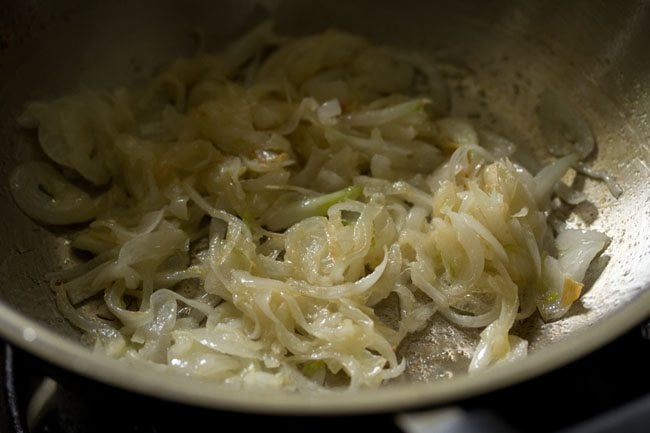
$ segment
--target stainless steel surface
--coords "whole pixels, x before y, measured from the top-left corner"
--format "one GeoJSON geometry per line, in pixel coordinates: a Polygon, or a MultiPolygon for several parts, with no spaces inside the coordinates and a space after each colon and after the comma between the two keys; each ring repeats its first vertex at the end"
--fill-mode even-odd
{"type": "Polygon", "coordinates": [[[563,96],[583,114],[593,128],[599,150],[591,163],[615,176],[626,192],[615,200],[603,184],[579,176],[573,181],[589,196],[589,202],[567,210],[571,223],[604,231],[614,240],[587,275],[587,292],[563,320],[546,324],[535,318],[519,326],[518,333],[530,339],[533,353],[525,360],[510,367],[429,384],[425,383],[450,376],[465,364],[477,333],[454,330],[437,319],[428,329],[410,338],[400,351],[407,357],[410,383],[394,385],[391,389],[332,397],[230,393],[137,366],[124,369],[124,364],[90,354],[77,340],[76,331],[59,316],[44,274],[65,264],[69,253],[61,232],[48,231],[23,216],[11,200],[6,181],[1,182],[2,216],[0,223],[0,335],[42,357],[83,374],[133,390],[200,405],[262,411],[299,412],[363,412],[445,402],[526,379],[582,355],[616,336],[650,314],[650,127],[646,115],[650,107],[650,58],[647,54],[647,42],[650,38],[650,1],[607,2],[577,1],[561,3],[554,2],[358,1],[343,2],[294,0],[183,2],[149,0],[138,2],[119,1],[99,4],[70,1],[46,3],[14,2],[0,18],[0,168],[4,180],[17,162],[35,155],[35,137],[18,130],[14,120],[28,100],[55,97],[83,86],[108,87],[146,77],[165,62],[192,51],[191,29],[204,28],[210,48],[217,48],[264,18],[274,18],[280,32],[303,34],[334,27],[366,35],[374,42],[426,54],[440,64],[451,85],[454,113],[474,117],[545,158],[534,113],[539,94],[548,88],[563,96]]]}

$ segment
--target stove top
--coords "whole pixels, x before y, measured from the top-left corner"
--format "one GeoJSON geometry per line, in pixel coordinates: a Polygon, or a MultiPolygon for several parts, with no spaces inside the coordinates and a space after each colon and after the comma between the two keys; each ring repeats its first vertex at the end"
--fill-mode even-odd
{"type": "Polygon", "coordinates": [[[605,347],[578,361],[528,382],[485,395],[463,401],[450,408],[430,407],[400,415],[389,414],[349,417],[291,417],[267,416],[203,410],[132,394],[67,374],[9,345],[0,345],[3,360],[1,393],[5,403],[0,409],[0,431],[29,433],[80,433],[84,432],[157,433],[187,431],[193,428],[221,430],[235,426],[243,431],[263,425],[266,431],[307,432],[334,431],[362,425],[364,431],[420,433],[529,432],[594,433],[599,432],[650,432],[650,322],[637,327],[605,347]]]}

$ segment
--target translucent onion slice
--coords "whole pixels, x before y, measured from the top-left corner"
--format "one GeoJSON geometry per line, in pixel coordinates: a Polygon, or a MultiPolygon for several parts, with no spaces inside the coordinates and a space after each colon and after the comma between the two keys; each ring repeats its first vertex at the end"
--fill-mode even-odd
{"type": "Polygon", "coordinates": [[[554,188],[570,167],[578,161],[578,155],[572,154],[559,159],[544,167],[534,178],[534,194],[537,202],[540,206],[544,206],[554,188]]]}
{"type": "Polygon", "coordinates": [[[592,230],[567,229],[559,233],[556,240],[560,263],[565,272],[571,276],[574,280],[582,281],[590,264],[597,254],[602,251],[609,241],[608,237],[602,233],[592,230]]]}
{"type": "Polygon", "coordinates": [[[63,177],[61,173],[50,164],[38,161],[30,161],[22,164],[15,169],[10,178],[11,192],[17,204],[28,216],[45,224],[62,225],[86,222],[94,218],[96,214],[94,202],[88,194],[63,177]]]}
{"type": "Polygon", "coordinates": [[[595,257],[606,245],[609,239],[606,235],[595,231],[586,231],[574,229],[568,229],[559,233],[556,240],[558,255],[558,259],[548,256],[544,261],[541,281],[542,287],[537,303],[540,312],[544,320],[555,320],[565,315],[575,300],[579,299],[583,286],[582,281],[590,264],[595,257]]]}
{"type": "Polygon", "coordinates": [[[376,110],[370,110],[352,113],[344,116],[345,123],[351,126],[375,126],[396,121],[403,117],[417,113],[422,112],[425,106],[431,102],[428,99],[415,99],[399,104],[376,110]]]}
{"type": "Polygon", "coordinates": [[[472,147],[477,147],[479,144],[479,137],[476,131],[469,121],[463,118],[455,117],[448,117],[446,118],[440,119],[435,122],[440,131],[442,139],[442,147],[448,150],[453,151],[463,146],[472,147]]]}

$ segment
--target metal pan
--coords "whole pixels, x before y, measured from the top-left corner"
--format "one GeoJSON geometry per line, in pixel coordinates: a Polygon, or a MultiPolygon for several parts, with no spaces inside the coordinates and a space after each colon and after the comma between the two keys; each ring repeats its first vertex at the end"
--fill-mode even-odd
{"type": "Polygon", "coordinates": [[[608,342],[650,314],[650,152],[650,127],[645,116],[650,108],[650,58],[647,54],[647,42],[650,38],[650,1],[575,2],[390,1],[333,2],[329,1],[157,1],[94,3],[69,0],[49,3],[8,2],[0,19],[0,155],[2,214],[0,221],[0,334],[14,344],[43,359],[78,374],[122,388],[178,402],[214,408],[275,413],[362,413],[446,403],[520,382],[560,366],[608,342]],[[228,392],[149,368],[125,367],[122,363],[95,355],[79,342],[78,333],[58,314],[45,274],[64,265],[69,254],[61,233],[45,229],[24,216],[13,204],[5,179],[17,163],[33,156],[35,138],[17,129],[15,119],[27,101],[55,97],[80,87],[111,86],[149,76],[164,63],[193,49],[189,29],[204,28],[210,46],[216,48],[266,18],[273,18],[279,31],[301,35],[333,26],[368,36],[373,42],[424,53],[447,68],[455,114],[475,116],[523,146],[543,152],[534,110],[541,93],[550,88],[576,107],[591,126],[599,144],[592,165],[615,176],[625,192],[618,200],[611,196],[604,184],[577,176],[575,184],[589,196],[589,202],[567,209],[571,221],[606,232],[613,240],[602,256],[594,262],[587,277],[586,292],[565,318],[549,324],[532,317],[516,331],[529,340],[532,352],[524,361],[472,375],[456,374],[449,380],[436,380],[457,370],[453,360],[460,348],[472,345],[477,334],[459,331],[439,319],[404,343],[399,352],[407,358],[410,382],[375,391],[332,396],[250,392],[228,392]]]}

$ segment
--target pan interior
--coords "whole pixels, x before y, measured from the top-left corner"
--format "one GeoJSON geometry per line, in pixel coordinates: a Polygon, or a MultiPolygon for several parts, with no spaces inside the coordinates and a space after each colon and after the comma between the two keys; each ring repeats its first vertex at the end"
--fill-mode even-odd
{"type": "MultiPolygon", "coordinates": [[[[27,101],[52,98],[80,87],[110,87],[151,76],[155,70],[173,58],[193,52],[192,29],[203,28],[209,48],[217,49],[263,19],[274,19],[278,32],[301,35],[333,27],[364,35],[375,43],[426,54],[440,66],[450,85],[453,114],[467,116],[501,133],[541,158],[546,158],[534,112],[541,93],[549,88],[577,107],[592,127],[599,148],[591,165],[614,176],[625,191],[619,199],[614,198],[603,184],[579,175],[569,181],[588,195],[588,202],[565,209],[572,225],[604,231],[613,241],[591,267],[586,278],[585,293],[563,320],[545,324],[536,316],[517,326],[515,333],[529,340],[532,353],[589,330],[592,325],[609,319],[612,314],[649,298],[641,296],[650,282],[650,234],[646,226],[650,212],[650,170],[648,166],[650,129],[647,123],[650,59],[644,52],[650,29],[650,19],[644,4],[595,4],[585,1],[562,6],[546,2],[461,2],[407,2],[245,1],[212,2],[143,1],[88,5],[71,1],[40,5],[38,9],[27,11],[18,1],[0,22],[4,43],[0,51],[0,129],[4,141],[0,169],[5,180],[17,162],[36,156],[35,137],[18,129],[15,120],[27,101]]],[[[0,223],[0,263],[2,279],[0,298],[5,304],[65,338],[78,341],[78,334],[58,313],[45,274],[72,262],[64,231],[47,230],[28,219],[15,207],[5,181],[0,187],[4,213],[0,223]]],[[[407,360],[407,377],[412,381],[429,381],[448,378],[466,369],[479,331],[452,328],[441,318],[435,318],[427,329],[409,337],[399,350],[407,360]]]]}

